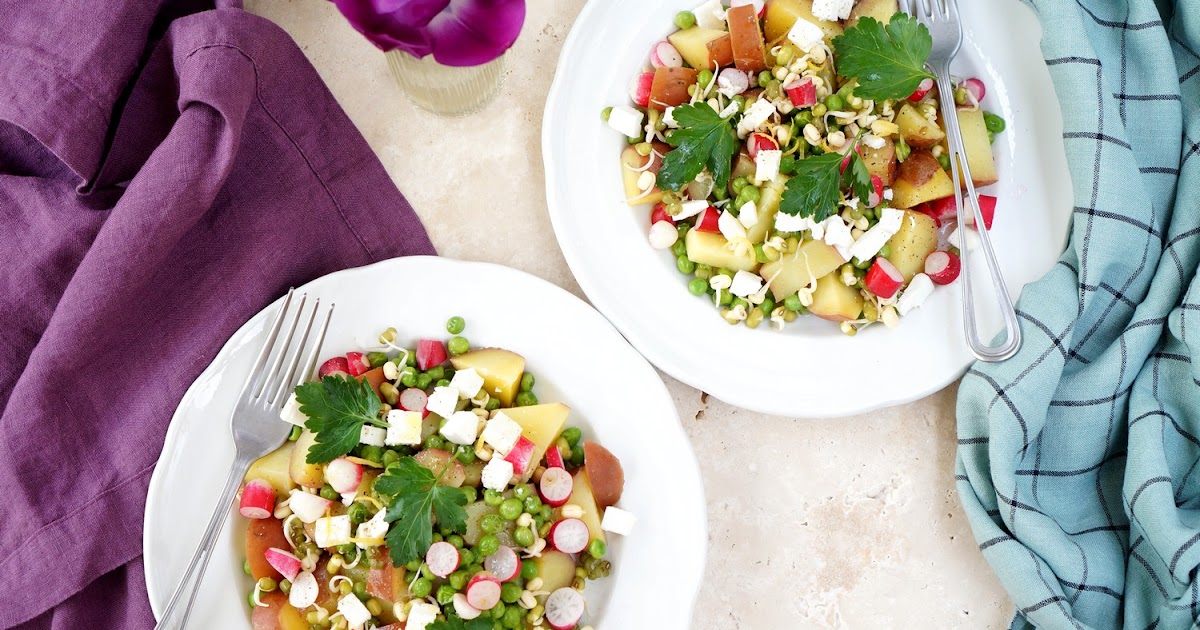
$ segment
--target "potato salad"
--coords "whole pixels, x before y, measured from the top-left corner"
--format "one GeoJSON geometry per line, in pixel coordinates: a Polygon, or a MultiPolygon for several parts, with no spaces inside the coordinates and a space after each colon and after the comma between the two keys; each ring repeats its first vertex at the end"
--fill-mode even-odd
{"type": "MultiPolygon", "coordinates": [[[[928,29],[898,9],[897,0],[733,0],[731,6],[712,0],[675,16],[675,32],[650,47],[647,65],[636,73],[628,91],[633,103],[604,108],[602,118],[628,141],[619,158],[627,203],[636,207],[648,206],[648,240],[653,248],[669,251],[691,294],[710,301],[728,323],[756,328],[767,322],[776,331],[806,314],[837,323],[847,336],[879,321],[893,329],[939,286],[953,282],[960,273],[960,249],[976,247],[980,225],[957,225],[955,191],[946,144],[945,116],[956,116],[964,136],[966,156],[976,188],[999,180],[991,145],[1006,126],[1004,119],[983,109],[987,88],[979,78],[955,79],[954,112],[942,111],[936,84],[925,66],[932,44],[928,29]]],[[[991,229],[997,198],[981,195],[982,229],[991,229]]]]}

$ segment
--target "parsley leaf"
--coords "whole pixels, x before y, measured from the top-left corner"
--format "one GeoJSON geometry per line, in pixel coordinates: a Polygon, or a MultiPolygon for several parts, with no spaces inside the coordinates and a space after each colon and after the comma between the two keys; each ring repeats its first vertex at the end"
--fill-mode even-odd
{"type": "Polygon", "coordinates": [[[423,558],[432,543],[433,519],[435,513],[440,526],[464,534],[466,527],[466,514],[462,507],[466,504],[466,497],[460,489],[437,484],[440,478],[411,458],[404,458],[389,466],[383,475],[376,479],[373,487],[376,492],[394,498],[385,515],[385,520],[392,524],[385,538],[394,566],[401,566],[411,560],[423,558]]]}
{"type": "Polygon", "coordinates": [[[306,460],[310,464],[325,463],[348,453],[359,443],[362,427],[366,424],[384,425],[376,419],[380,408],[380,401],[367,382],[346,376],[325,376],[321,381],[308,383],[298,386],[295,391],[301,412],[308,416],[305,426],[316,435],[316,443],[310,448],[306,460]]]}
{"type": "Polygon", "coordinates": [[[733,156],[737,149],[738,141],[730,120],[722,118],[705,103],[676,107],[671,114],[680,126],[667,137],[667,142],[676,148],[666,154],[657,177],[657,183],[660,189],[678,191],[696,178],[705,167],[712,173],[716,186],[724,187],[728,184],[733,156]]]}
{"type": "Polygon", "coordinates": [[[489,615],[469,621],[465,621],[457,617],[450,617],[444,621],[435,621],[428,626],[428,630],[491,630],[493,623],[489,615]]]}
{"type": "Polygon", "coordinates": [[[795,216],[810,217],[816,222],[824,221],[835,213],[840,200],[843,186],[852,189],[854,194],[861,199],[866,199],[872,189],[870,174],[857,152],[850,152],[849,162],[843,171],[842,164],[846,157],[836,153],[830,153],[795,161],[794,174],[788,181],[781,199],[780,212],[795,216]]]}
{"type": "Polygon", "coordinates": [[[868,17],[861,18],[856,25],[833,40],[839,75],[858,78],[855,95],[865,99],[881,100],[906,98],[916,90],[923,79],[934,77],[924,68],[932,48],[932,39],[927,28],[906,13],[896,13],[886,27],[876,20],[868,17]]]}

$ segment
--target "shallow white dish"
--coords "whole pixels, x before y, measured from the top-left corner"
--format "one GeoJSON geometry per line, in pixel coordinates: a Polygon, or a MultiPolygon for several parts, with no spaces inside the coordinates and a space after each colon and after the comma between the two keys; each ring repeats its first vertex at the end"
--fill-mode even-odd
{"type": "MultiPolygon", "coordinates": [[[[446,338],[444,323],[451,315],[462,315],[469,324],[464,335],[475,344],[504,347],[523,354],[537,379],[536,391],[543,402],[560,401],[573,408],[569,423],[603,444],[621,459],[628,480],[620,506],[640,517],[632,536],[613,537],[609,548],[615,571],[609,579],[588,584],[589,615],[583,620],[599,630],[641,627],[684,630],[690,627],[691,613],[703,574],[707,543],[705,506],[699,468],[679,421],[674,403],[657,374],[598,313],[567,292],[534,276],[504,267],[432,257],[415,257],[390,260],[321,277],[297,290],[337,305],[322,353],[324,358],[371,345],[378,332],[395,325],[405,343],[420,337],[446,338]]],[[[243,325],[185,394],[173,418],[149,488],[144,529],[145,570],[150,602],[156,615],[161,614],[202,533],[234,453],[227,420],[278,301],[243,325]]],[[[232,510],[199,593],[189,627],[234,630],[251,627],[245,598],[253,583],[242,571],[245,521],[232,510]]]]}
{"type": "MultiPolygon", "coordinates": [[[[624,201],[618,157],[625,140],[601,121],[599,113],[604,106],[627,104],[629,79],[645,64],[650,47],[671,32],[674,13],[700,3],[693,0],[651,3],[640,0],[593,0],[583,9],[566,42],[546,107],[543,126],[543,151],[550,216],[565,258],[588,297],[650,362],[679,380],[737,406],[779,415],[815,418],[852,415],[921,398],[955,381],[973,360],[963,341],[959,284],[940,289],[894,331],[876,325],[849,339],[831,322],[804,317],[781,333],[726,324],[708,300],[691,296],[670,252],[658,252],[648,246],[649,206],[628,207],[624,201]]],[[[1016,297],[1024,285],[1047,272],[1065,247],[1071,215],[1071,190],[1062,141],[1062,119],[1049,74],[1039,52],[1040,27],[1033,12],[1019,3],[962,2],[967,39],[955,69],[957,75],[982,77],[989,89],[984,106],[1006,118],[1008,126],[995,145],[1001,182],[982,191],[1000,198],[991,236],[1011,293],[1016,297]]],[[[999,333],[1003,326],[997,312],[987,311],[983,330],[999,333]]],[[[980,255],[975,256],[981,274],[987,274],[980,255]]]]}

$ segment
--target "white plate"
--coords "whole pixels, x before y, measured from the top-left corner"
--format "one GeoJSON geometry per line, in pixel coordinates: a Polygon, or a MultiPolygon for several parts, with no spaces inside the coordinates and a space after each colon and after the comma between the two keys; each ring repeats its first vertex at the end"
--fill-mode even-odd
{"type": "MultiPolygon", "coordinates": [[[[963,340],[958,284],[940,290],[893,331],[876,325],[849,339],[828,322],[808,317],[780,332],[727,325],[708,301],[691,296],[671,254],[648,247],[649,206],[629,207],[624,203],[618,157],[625,140],[599,119],[602,107],[627,103],[630,79],[646,62],[650,47],[671,32],[674,13],[699,1],[593,0],[584,8],[566,42],[544,115],[543,146],[548,202],[558,240],[573,273],[588,297],[649,360],[673,377],[735,405],[772,414],[805,417],[844,416],[910,401],[937,391],[960,376],[972,360],[963,340]]],[[[984,106],[1008,119],[1008,128],[995,143],[1001,182],[985,191],[1000,198],[991,237],[1013,296],[1051,268],[1065,245],[1072,207],[1069,176],[1063,151],[1061,115],[1047,69],[1039,53],[1040,28],[1033,12],[1018,3],[962,1],[968,37],[955,72],[984,79],[989,89],[984,106]]],[[[984,329],[998,332],[1003,328],[997,313],[990,313],[984,329]]]]}
{"type": "MultiPolygon", "coordinates": [[[[599,630],[641,627],[686,630],[704,570],[707,536],[702,484],[698,466],[679,421],[674,403],[657,374],[599,314],[571,294],[536,277],[504,267],[432,257],[413,257],[391,260],[322,277],[299,289],[337,305],[322,355],[329,356],[363,347],[389,326],[397,327],[403,340],[448,336],[443,325],[450,315],[462,315],[469,323],[464,335],[475,344],[505,347],[525,355],[541,401],[562,401],[572,408],[570,423],[607,447],[622,460],[628,482],[620,505],[640,517],[632,536],[614,537],[609,548],[615,570],[610,579],[588,584],[589,616],[585,620],[599,630]]],[[[227,420],[278,300],[239,329],[184,396],[173,418],[149,488],[144,529],[145,570],[150,602],[156,615],[161,614],[202,533],[234,453],[227,420]]],[[[253,585],[242,571],[245,522],[232,510],[199,594],[189,627],[231,630],[250,627],[245,597],[253,585]]]]}

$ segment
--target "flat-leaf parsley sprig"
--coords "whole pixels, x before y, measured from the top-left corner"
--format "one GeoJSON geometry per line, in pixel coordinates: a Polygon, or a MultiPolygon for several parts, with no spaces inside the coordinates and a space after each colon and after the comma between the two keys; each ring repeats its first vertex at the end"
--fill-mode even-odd
{"type": "Polygon", "coordinates": [[[856,96],[877,101],[906,98],[918,88],[922,80],[935,77],[924,68],[933,46],[928,28],[906,13],[896,13],[885,26],[873,18],[863,17],[854,25],[832,41],[840,75],[857,78],[856,96]]]}
{"type": "Polygon", "coordinates": [[[667,152],[657,178],[659,189],[678,191],[691,182],[706,168],[710,171],[717,187],[727,187],[730,175],[732,159],[738,147],[738,140],[730,119],[723,118],[704,102],[677,107],[672,110],[672,116],[680,127],[669,134],[665,139],[675,149],[667,152]]]}
{"type": "Polygon", "coordinates": [[[845,156],[838,153],[829,153],[800,160],[795,163],[793,176],[788,181],[781,199],[780,212],[790,215],[809,218],[818,223],[834,215],[841,200],[843,188],[851,190],[855,195],[864,200],[869,196],[872,184],[869,170],[855,149],[845,156]]]}
{"type": "Polygon", "coordinates": [[[466,514],[462,507],[468,502],[466,496],[461,489],[438,484],[440,479],[455,461],[451,460],[438,476],[408,456],[388,466],[384,474],[375,480],[373,488],[375,492],[391,499],[384,519],[391,524],[386,539],[394,566],[402,566],[411,560],[423,558],[431,545],[435,516],[439,526],[462,534],[466,527],[466,514]]]}
{"type": "Polygon", "coordinates": [[[330,375],[320,380],[298,386],[295,391],[301,412],[308,416],[305,427],[314,433],[316,442],[309,451],[305,460],[311,464],[326,463],[348,453],[359,444],[363,425],[369,425],[386,428],[388,424],[379,418],[380,400],[366,381],[343,375],[330,375]]]}

